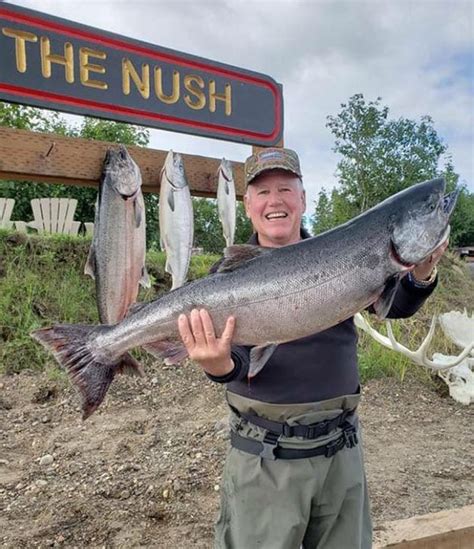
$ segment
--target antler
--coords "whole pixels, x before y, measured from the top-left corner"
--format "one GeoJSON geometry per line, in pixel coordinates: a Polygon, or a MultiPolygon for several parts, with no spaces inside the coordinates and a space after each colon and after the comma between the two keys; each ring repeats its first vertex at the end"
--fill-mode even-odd
{"type": "Polygon", "coordinates": [[[371,327],[367,320],[359,313],[354,316],[354,320],[357,327],[363,330],[379,343],[386,347],[402,354],[417,364],[425,366],[435,370],[446,370],[461,363],[470,353],[474,346],[474,341],[469,345],[456,357],[453,360],[446,363],[441,363],[431,360],[427,357],[427,352],[435,331],[436,323],[436,317],[433,317],[429,331],[419,348],[415,351],[411,351],[407,348],[396,341],[389,321],[387,321],[387,332],[389,337],[382,335],[378,331],[371,327]]]}

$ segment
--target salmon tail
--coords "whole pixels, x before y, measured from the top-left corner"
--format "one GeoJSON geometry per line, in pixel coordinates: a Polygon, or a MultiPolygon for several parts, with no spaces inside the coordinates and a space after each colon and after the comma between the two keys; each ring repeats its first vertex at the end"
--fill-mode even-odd
{"type": "Polygon", "coordinates": [[[57,325],[53,327],[32,331],[31,336],[42,344],[45,348],[53,353],[57,361],[67,372],[72,384],[80,394],[82,402],[82,418],[87,419],[99,406],[103,400],[117,372],[138,375],[144,375],[141,365],[128,353],[123,355],[115,362],[108,362],[101,356],[97,356],[96,352],[88,344],[91,334],[100,330],[107,330],[107,326],[63,325],[57,325]]]}

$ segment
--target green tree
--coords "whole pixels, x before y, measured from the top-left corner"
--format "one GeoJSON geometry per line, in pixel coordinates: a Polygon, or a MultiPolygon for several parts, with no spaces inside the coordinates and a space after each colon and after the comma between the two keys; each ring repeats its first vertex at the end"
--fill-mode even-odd
{"type": "MultiPolygon", "coordinates": [[[[221,254],[225,246],[225,240],[223,234],[222,227],[219,219],[216,200],[203,198],[193,198],[194,224],[194,246],[203,248],[204,252],[221,254]]],[[[245,243],[250,236],[252,231],[250,222],[246,216],[242,202],[237,202],[235,243],[245,243]]]]}
{"type": "MultiPolygon", "coordinates": [[[[335,137],[334,151],[341,155],[337,168],[338,184],[330,195],[324,190],[319,194],[312,222],[315,234],[346,221],[378,203],[387,197],[416,183],[440,176],[446,177],[448,191],[457,185],[458,176],[455,172],[451,159],[448,157],[442,170],[438,168],[440,158],[447,151],[447,147],[439,137],[429,116],[423,116],[418,122],[406,118],[390,119],[388,107],[381,105],[381,99],[366,102],[362,94],[356,94],[350,98],[347,104],[342,104],[340,113],[335,116],[328,116],[327,125],[335,137]]],[[[463,209],[457,208],[453,217],[453,226],[457,227],[453,233],[452,242],[456,244],[461,234],[463,209]]],[[[461,201],[468,209],[470,201],[462,196],[461,201]]]]}

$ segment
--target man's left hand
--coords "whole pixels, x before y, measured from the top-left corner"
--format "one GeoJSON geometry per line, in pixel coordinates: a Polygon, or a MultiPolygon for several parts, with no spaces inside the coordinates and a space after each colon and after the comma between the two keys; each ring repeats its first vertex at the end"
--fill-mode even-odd
{"type": "Polygon", "coordinates": [[[423,281],[429,279],[434,269],[440,260],[448,246],[449,241],[447,240],[437,248],[426,260],[419,264],[413,269],[412,273],[416,280],[423,281]]]}

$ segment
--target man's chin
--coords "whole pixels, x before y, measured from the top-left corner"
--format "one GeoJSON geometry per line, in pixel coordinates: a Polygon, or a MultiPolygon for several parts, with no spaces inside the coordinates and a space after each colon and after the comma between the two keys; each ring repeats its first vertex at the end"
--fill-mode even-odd
{"type": "Polygon", "coordinates": [[[279,245],[284,245],[292,240],[292,231],[287,227],[276,227],[269,227],[271,228],[266,227],[266,229],[262,235],[260,232],[260,236],[279,245]]]}

